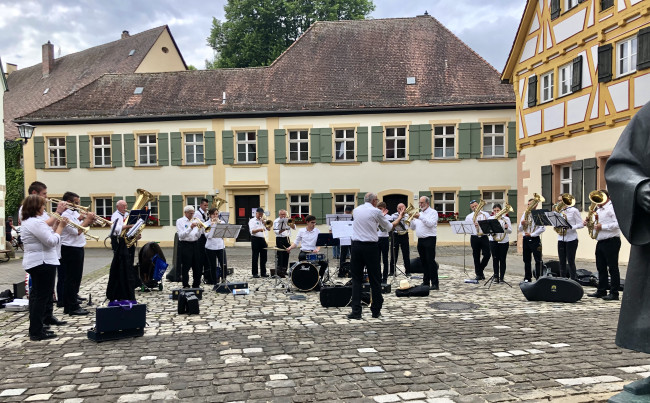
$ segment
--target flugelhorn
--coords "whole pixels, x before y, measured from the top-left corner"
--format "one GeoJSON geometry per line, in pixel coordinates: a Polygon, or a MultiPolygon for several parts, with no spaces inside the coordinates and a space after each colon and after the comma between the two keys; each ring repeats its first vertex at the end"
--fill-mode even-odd
{"type": "Polygon", "coordinates": [[[420,212],[420,209],[416,209],[412,204],[413,203],[409,203],[409,206],[405,209],[404,214],[409,216],[404,220],[404,224],[409,225],[409,227],[414,216],[416,213],[420,212]]]}
{"type": "MultiPolygon", "coordinates": [[[[96,241],[100,240],[99,239],[99,238],[100,237],[89,234],[90,228],[88,227],[84,227],[71,221],[67,221],[67,226],[81,231],[87,239],[93,239],[96,241]]],[[[61,221],[63,220],[63,217],[59,215],[59,214],[55,212],[53,213],[47,212],[47,214],[55,218],[56,220],[61,221]]]]}
{"type": "Polygon", "coordinates": [[[263,214],[262,220],[263,224],[265,227],[267,231],[270,231],[272,229],[273,225],[273,221],[264,215],[263,214]]]}

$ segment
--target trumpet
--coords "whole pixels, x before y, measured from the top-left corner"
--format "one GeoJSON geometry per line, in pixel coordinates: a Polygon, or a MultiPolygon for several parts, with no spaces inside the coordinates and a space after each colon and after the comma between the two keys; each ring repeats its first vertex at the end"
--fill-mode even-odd
{"type": "MultiPolygon", "coordinates": [[[[67,221],[67,226],[81,231],[87,239],[93,239],[98,242],[99,238],[100,237],[89,234],[90,228],[88,227],[84,227],[75,223],[71,221],[67,221]]],[[[57,220],[62,222],[63,218],[57,213],[50,213],[48,212],[47,214],[53,217],[57,220]]]]}
{"type": "Polygon", "coordinates": [[[190,222],[191,223],[195,223],[197,226],[198,227],[204,230],[207,230],[208,227],[211,226],[205,223],[201,220],[197,218],[193,218],[190,222]]]}
{"type": "MultiPolygon", "coordinates": [[[[92,224],[94,225],[101,226],[99,227],[111,226],[112,224],[112,222],[111,221],[97,215],[96,215],[94,219],[92,224]]],[[[85,218],[85,216],[83,213],[80,217],[80,219],[83,218],[85,218]]]]}
{"type": "Polygon", "coordinates": [[[54,205],[57,205],[62,202],[66,205],[67,209],[69,209],[73,211],[80,211],[85,213],[89,213],[90,207],[85,207],[71,202],[60,200],[62,199],[50,198],[43,198],[47,201],[45,202],[50,202],[54,205]]]}

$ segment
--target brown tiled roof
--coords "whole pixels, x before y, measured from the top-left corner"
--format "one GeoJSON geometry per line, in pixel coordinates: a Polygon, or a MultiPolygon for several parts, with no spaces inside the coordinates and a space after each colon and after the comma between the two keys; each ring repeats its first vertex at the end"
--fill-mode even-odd
{"type": "Polygon", "coordinates": [[[34,122],[45,121],[92,120],[152,117],[191,117],[230,114],[324,112],[388,110],[427,108],[496,107],[514,108],[514,95],[511,84],[501,84],[499,73],[434,18],[424,17],[330,22],[317,22],[269,67],[146,74],[106,75],[72,95],[23,119],[34,122]],[[407,77],[415,77],[416,85],[407,85],[407,77]],[[143,95],[134,95],[135,87],[143,87],[143,95]],[[226,92],[226,103],[222,103],[222,93],[226,92]]]}
{"type": "Polygon", "coordinates": [[[54,68],[47,77],[43,77],[42,63],[29,67],[20,69],[10,74],[7,78],[10,91],[4,94],[5,139],[13,139],[18,137],[18,132],[12,120],[37,110],[55,102],[71,94],[107,73],[134,73],[157,39],[169,27],[161,26],[108,43],[55,59],[54,68]],[[129,56],[130,51],[135,49],[133,56],[129,56]],[[43,94],[47,88],[48,92],[43,94]]]}

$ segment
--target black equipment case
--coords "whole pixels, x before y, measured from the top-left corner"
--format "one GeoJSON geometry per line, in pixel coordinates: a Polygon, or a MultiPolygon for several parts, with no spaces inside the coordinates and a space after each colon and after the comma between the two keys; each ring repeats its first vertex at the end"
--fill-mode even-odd
{"type": "Polygon", "coordinates": [[[178,300],[180,292],[195,294],[200,301],[202,298],[202,294],[204,290],[201,288],[183,288],[179,289],[173,289],[172,292],[172,300],[178,300]]]}
{"type": "Polygon", "coordinates": [[[135,304],[129,308],[120,306],[104,307],[100,307],[96,309],[96,322],[95,327],[87,331],[88,339],[98,342],[110,340],[116,340],[131,337],[139,337],[144,335],[144,328],[146,324],[146,304],[135,304]]]}
{"type": "Polygon", "coordinates": [[[523,282],[519,284],[522,291],[527,300],[532,301],[563,302],[577,302],[583,297],[584,291],[582,287],[578,282],[569,279],[544,276],[533,282],[523,282]]]}
{"type": "Polygon", "coordinates": [[[218,284],[214,286],[214,292],[226,294],[232,292],[232,290],[239,289],[244,289],[249,288],[249,286],[247,282],[231,282],[227,283],[227,289],[226,286],[222,284],[218,284]]]}
{"type": "Polygon", "coordinates": [[[334,286],[323,286],[320,291],[320,302],[323,307],[344,307],[348,305],[351,300],[352,292],[352,286],[343,285],[336,285],[334,286]]]}

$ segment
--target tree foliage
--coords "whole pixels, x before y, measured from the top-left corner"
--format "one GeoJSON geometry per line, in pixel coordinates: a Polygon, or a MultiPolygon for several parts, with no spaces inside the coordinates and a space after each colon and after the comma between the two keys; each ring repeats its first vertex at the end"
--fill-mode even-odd
{"type": "Polygon", "coordinates": [[[5,208],[5,215],[8,216],[16,214],[24,196],[24,173],[21,164],[21,160],[23,147],[19,146],[15,146],[13,147],[5,148],[5,165],[6,185],[5,208]]]}
{"type": "Polygon", "coordinates": [[[206,43],[216,52],[213,60],[206,60],[206,68],[252,67],[268,65],[274,60],[316,21],[351,20],[364,19],[375,7],[371,0],[228,0],[225,9],[225,22],[213,18],[212,28],[206,43]]]}

